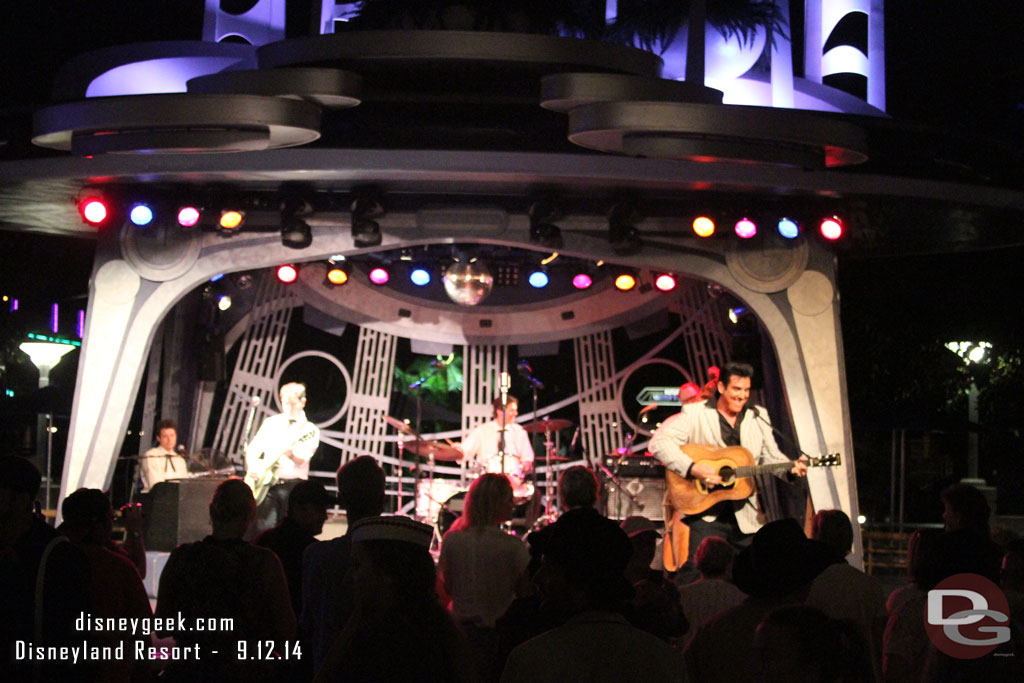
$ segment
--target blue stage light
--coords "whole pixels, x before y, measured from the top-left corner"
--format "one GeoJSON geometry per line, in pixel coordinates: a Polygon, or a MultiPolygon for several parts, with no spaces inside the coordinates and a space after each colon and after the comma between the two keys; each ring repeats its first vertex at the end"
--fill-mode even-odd
{"type": "Polygon", "coordinates": [[[135,204],[128,215],[132,223],[138,226],[144,226],[152,222],[154,215],[152,209],[148,206],[144,204],[135,204]]]}
{"type": "Polygon", "coordinates": [[[794,239],[799,236],[800,231],[797,223],[791,219],[787,218],[781,218],[778,222],[777,227],[779,234],[786,239],[794,239]]]}
{"type": "Polygon", "coordinates": [[[422,287],[430,283],[431,279],[431,275],[426,269],[420,268],[414,268],[410,274],[410,280],[414,285],[422,287]]]}
{"type": "Polygon", "coordinates": [[[536,271],[531,273],[528,279],[530,285],[535,288],[542,288],[548,285],[549,281],[549,276],[542,271],[536,271]]]}

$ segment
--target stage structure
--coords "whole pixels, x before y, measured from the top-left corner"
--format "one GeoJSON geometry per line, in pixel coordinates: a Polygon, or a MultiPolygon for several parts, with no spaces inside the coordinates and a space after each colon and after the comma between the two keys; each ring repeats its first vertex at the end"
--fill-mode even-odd
{"type": "MultiPolygon", "coordinates": [[[[67,64],[54,86],[54,104],[35,113],[32,141],[51,155],[0,164],[6,223],[23,229],[93,235],[98,243],[61,491],[108,486],[148,363],[145,420],[155,420],[155,398],[189,416],[193,438],[214,430],[213,449],[237,456],[254,395],[259,418],[275,411],[278,383],[294,362],[315,357],[338,373],[347,399],[323,425],[323,439],[347,459],[366,452],[393,464],[396,435],[385,426],[397,345],[461,351],[466,375],[461,418],[463,430],[487,418],[499,375],[513,359],[557,348],[575,377],[575,394],[540,404],[540,413],[575,407],[586,451],[595,457],[619,447],[625,428],[643,428],[623,405],[623,385],[631,372],[660,363],[677,379],[703,380],[704,369],[734,354],[716,302],[726,297],[753,318],[766,344],[760,353],[783,395],[772,416],[804,453],[841,453],[843,467],[813,470],[808,478],[813,506],[858,513],[836,285],[835,252],[885,233],[923,239],[905,226],[916,221],[930,235],[955,236],[965,220],[978,235],[999,235],[1007,213],[1024,204],[1014,190],[900,176],[902,170],[858,167],[872,156],[869,131],[883,146],[892,134],[884,116],[882,1],[806,2],[804,53],[794,58],[790,36],[755,31],[753,64],[729,76],[706,51],[703,69],[679,63],[633,47],[552,35],[446,30],[355,30],[351,3],[321,3],[307,37],[283,41],[283,3],[260,0],[246,16],[228,17],[210,0],[203,41],[133,44],[90,53],[67,64]],[[219,279],[246,278],[245,314],[226,334],[208,336],[203,352],[172,347],[199,308],[197,294],[219,279]],[[443,276],[474,260],[515,266],[523,277],[542,270],[550,288],[489,288],[472,302],[444,296],[443,276]],[[327,331],[358,327],[352,361],[316,348],[285,353],[290,326],[298,309],[327,331]],[[662,328],[663,342],[633,351],[631,363],[617,368],[615,339],[662,328]],[[212,411],[219,359],[234,349],[238,360],[221,378],[227,389],[222,409],[212,411]],[[422,256],[433,284],[407,285],[405,255],[422,256]],[[271,275],[282,263],[295,266],[297,282],[282,286],[271,275]],[[629,271],[637,285],[621,293],[612,284],[619,271],[629,271]],[[324,283],[335,266],[344,269],[344,285],[324,283]],[[675,276],[676,289],[658,289],[663,275],[675,276]],[[93,198],[106,208],[102,217],[86,210],[93,198]],[[238,34],[250,43],[214,42],[238,34]],[[372,271],[392,269],[386,285],[372,271]]],[[[391,491],[410,482],[392,476],[391,491]]]]}

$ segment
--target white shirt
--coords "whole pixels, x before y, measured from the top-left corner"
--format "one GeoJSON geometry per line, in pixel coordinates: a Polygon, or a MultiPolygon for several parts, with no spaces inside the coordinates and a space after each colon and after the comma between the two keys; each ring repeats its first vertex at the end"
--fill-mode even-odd
{"type": "Polygon", "coordinates": [[[146,451],[140,462],[140,474],[143,486],[141,492],[146,494],[158,483],[168,480],[188,478],[190,476],[186,459],[176,452],[167,450],[159,445],[146,451]]]}
{"type": "MultiPolygon", "coordinates": [[[[500,427],[494,419],[473,428],[462,443],[462,449],[467,459],[481,463],[487,472],[501,473],[501,458],[493,457],[499,453],[499,441],[500,427]]],[[[534,455],[529,436],[523,427],[518,424],[513,423],[506,425],[504,451],[506,457],[505,468],[506,472],[517,471],[528,471],[534,460],[534,455]]]]}
{"type": "Polygon", "coordinates": [[[448,534],[443,540],[438,568],[446,590],[452,597],[452,612],[457,620],[470,620],[481,626],[489,628],[505,613],[515,597],[516,586],[524,574],[529,562],[529,551],[523,542],[495,528],[471,528],[448,534]]]}
{"type": "Polygon", "coordinates": [[[278,479],[308,479],[309,462],[319,446],[319,429],[306,419],[305,413],[301,412],[297,417],[291,417],[286,414],[275,415],[266,419],[247,448],[245,455],[247,471],[261,471],[283,452],[290,449],[294,456],[302,459],[302,463],[297,464],[287,457],[281,457],[277,471],[278,479]]]}

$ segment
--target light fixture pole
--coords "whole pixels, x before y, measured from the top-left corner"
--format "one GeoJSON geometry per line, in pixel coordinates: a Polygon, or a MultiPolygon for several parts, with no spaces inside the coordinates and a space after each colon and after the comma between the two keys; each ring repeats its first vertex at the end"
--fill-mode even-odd
{"type": "MultiPolygon", "coordinates": [[[[990,357],[991,343],[982,342],[950,341],[945,347],[957,354],[968,366],[973,365],[987,363],[990,357]]],[[[968,429],[967,468],[967,477],[963,482],[978,486],[985,486],[985,480],[979,476],[979,437],[977,429],[968,429]]],[[[978,426],[978,403],[979,389],[973,377],[967,392],[968,402],[968,419],[969,425],[978,426]]]]}
{"type": "MultiPolygon", "coordinates": [[[[76,345],[56,338],[48,338],[42,339],[40,335],[30,335],[31,341],[24,342],[18,347],[28,356],[39,372],[38,389],[48,387],[50,371],[59,363],[63,356],[76,347],[76,345]]],[[[45,479],[46,483],[45,504],[46,509],[51,509],[52,455],[52,414],[37,414],[36,451],[37,458],[43,459],[43,441],[42,436],[45,430],[46,435],[45,460],[45,479]]]]}

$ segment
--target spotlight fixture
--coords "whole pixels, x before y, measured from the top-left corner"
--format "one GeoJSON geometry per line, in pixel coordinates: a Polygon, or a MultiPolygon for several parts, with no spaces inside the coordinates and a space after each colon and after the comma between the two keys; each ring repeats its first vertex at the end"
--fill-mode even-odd
{"type": "Polygon", "coordinates": [[[297,268],[294,265],[286,264],[278,267],[276,274],[279,281],[286,284],[290,284],[296,281],[298,274],[297,268]]]}
{"type": "Polygon", "coordinates": [[[236,210],[222,210],[219,221],[219,227],[223,230],[229,232],[235,231],[241,226],[244,221],[245,216],[244,212],[236,210]]]}
{"type": "Polygon", "coordinates": [[[732,307],[728,309],[728,318],[733,325],[739,324],[740,319],[748,313],[748,309],[745,307],[739,306],[741,307],[732,307]]]}
{"type": "Polygon", "coordinates": [[[754,237],[758,231],[755,223],[747,217],[745,217],[736,222],[734,229],[737,236],[743,239],[748,239],[754,237]]]}
{"type": "Polygon", "coordinates": [[[390,276],[387,270],[381,267],[377,267],[370,270],[368,277],[373,284],[380,285],[386,284],[389,280],[390,276]]]}
{"type": "Polygon", "coordinates": [[[420,267],[415,267],[410,272],[409,276],[412,283],[420,288],[430,283],[431,279],[431,274],[426,268],[420,267]]]}
{"type": "Polygon", "coordinates": [[[141,227],[148,225],[153,221],[154,213],[151,207],[143,203],[138,203],[133,205],[129,212],[129,220],[135,225],[141,227]]]}
{"type": "Polygon", "coordinates": [[[312,241],[311,227],[300,217],[312,213],[310,205],[302,199],[288,198],[282,204],[281,228],[280,235],[283,246],[295,249],[302,249],[311,245],[312,241]]]}
{"type": "Polygon", "coordinates": [[[226,311],[230,308],[232,304],[232,298],[228,295],[221,295],[217,301],[217,306],[220,311],[226,311]]]}
{"type": "Polygon", "coordinates": [[[105,200],[97,196],[88,196],[79,201],[78,207],[83,220],[90,225],[95,226],[99,226],[105,223],[112,213],[105,200]]]}
{"type": "Polygon", "coordinates": [[[564,244],[560,229],[554,222],[564,216],[553,201],[547,200],[541,200],[534,203],[529,209],[530,231],[530,241],[552,249],[560,249],[564,244]]]}
{"type": "Polygon", "coordinates": [[[786,239],[794,239],[798,237],[800,233],[800,231],[798,223],[792,219],[787,217],[779,218],[777,225],[777,228],[779,235],[786,239]]]}
{"type": "Polygon", "coordinates": [[[179,209],[177,216],[178,223],[181,227],[190,228],[198,224],[201,217],[201,209],[195,206],[184,206],[179,209]]]}
{"type": "Polygon", "coordinates": [[[844,230],[843,222],[837,216],[832,216],[822,220],[819,227],[820,233],[826,240],[832,241],[836,241],[842,237],[844,230]]]}
{"type": "Polygon", "coordinates": [[[637,284],[635,276],[629,273],[623,273],[615,277],[614,283],[615,287],[621,291],[631,291],[637,284]]]}
{"type": "Polygon", "coordinates": [[[574,276],[572,280],[572,284],[575,288],[580,290],[587,289],[592,286],[593,282],[591,276],[585,273],[579,273],[574,276]]]}
{"type": "Polygon", "coordinates": [[[673,291],[676,287],[677,283],[675,277],[670,274],[660,274],[655,279],[654,285],[659,291],[666,292],[673,291]]]}
{"type": "Polygon", "coordinates": [[[642,247],[642,241],[639,236],[639,232],[634,224],[640,220],[640,216],[632,202],[621,202],[612,209],[609,215],[609,240],[613,251],[618,254],[625,255],[637,253],[642,247]]]}
{"type": "Polygon", "coordinates": [[[695,234],[700,237],[705,238],[711,237],[715,231],[715,223],[713,219],[707,216],[702,215],[694,219],[692,223],[692,228],[695,234]]]}
{"type": "Polygon", "coordinates": [[[528,281],[531,286],[538,289],[545,287],[549,284],[549,276],[543,271],[538,270],[531,273],[528,278],[528,281]]]}
{"type": "Polygon", "coordinates": [[[382,241],[382,236],[377,219],[386,214],[378,194],[375,190],[364,189],[355,191],[353,200],[350,207],[351,219],[351,232],[355,247],[366,247],[379,246],[382,241]]]}
{"type": "Polygon", "coordinates": [[[327,271],[325,277],[327,284],[334,286],[340,286],[345,284],[348,282],[349,276],[346,268],[338,266],[334,266],[327,271]]]}

